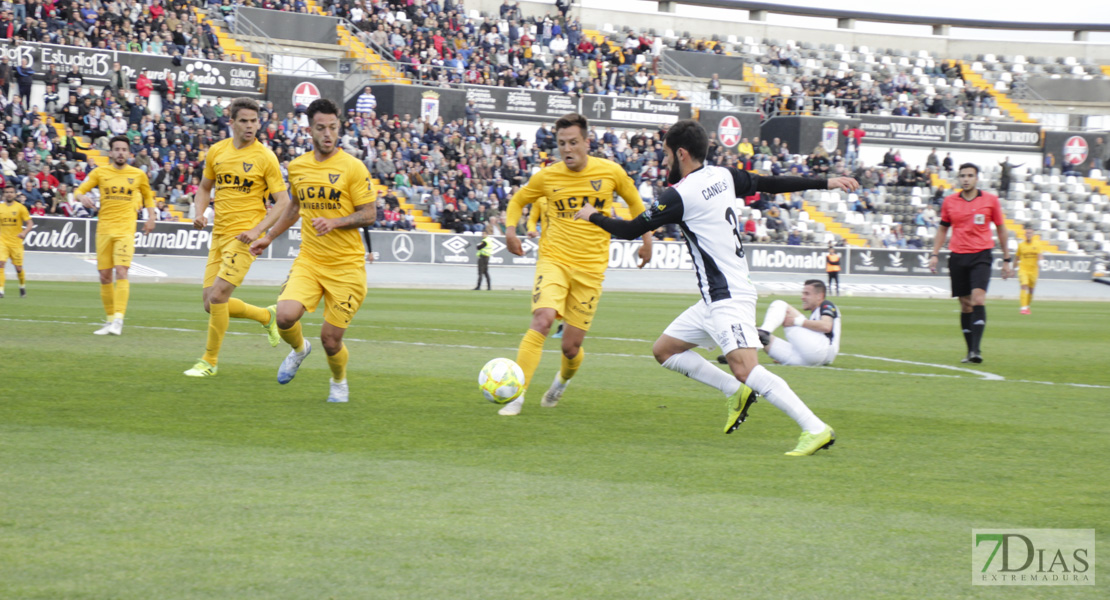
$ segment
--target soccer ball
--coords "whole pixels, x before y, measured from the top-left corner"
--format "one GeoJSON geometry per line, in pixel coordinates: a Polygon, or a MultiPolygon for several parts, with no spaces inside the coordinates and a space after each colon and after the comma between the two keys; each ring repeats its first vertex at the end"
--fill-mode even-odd
{"type": "Polygon", "coordinates": [[[493,403],[504,404],[512,401],[519,397],[524,391],[524,375],[520,366],[512,360],[505,358],[496,358],[489,361],[481,370],[478,377],[479,388],[486,399],[493,403]]]}

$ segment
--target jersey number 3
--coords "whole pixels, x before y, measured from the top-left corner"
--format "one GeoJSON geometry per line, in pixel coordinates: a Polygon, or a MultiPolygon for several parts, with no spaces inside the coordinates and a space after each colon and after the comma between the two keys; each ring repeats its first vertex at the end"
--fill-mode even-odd
{"type": "Polygon", "coordinates": [[[742,229],[743,226],[732,207],[728,207],[725,212],[726,221],[732,226],[732,228],[736,243],[735,253],[737,257],[741,258],[745,257],[743,246],[742,229]]]}

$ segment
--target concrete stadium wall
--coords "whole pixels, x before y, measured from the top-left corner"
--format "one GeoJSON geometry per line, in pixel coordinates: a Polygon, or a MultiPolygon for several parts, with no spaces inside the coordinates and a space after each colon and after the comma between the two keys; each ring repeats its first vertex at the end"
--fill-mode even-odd
{"type": "MultiPolygon", "coordinates": [[[[953,39],[939,36],[917,36],[871,33],[852,30],[809,28],[777,25],[754,21],[730,22],[709,19],[684,17],[677,14],[649,13],[588,8],[575,4],[570,13],[576,15],[585,28],[598,29],[605,23],[610,23],[619,28],[626,25],[637,30],[653,28],[659,33],[666,29],[673,29],[678,35],[687,30],[698,37],[708,39],[715,33],[725,40],[729,34],[739,37],[750,36],[758,40],[767,39],[805,41],[815,44],[843,44],[847,46],[865,45],[873,49],[894,47],[909,50],[925,50],[939,58],[962,58],[966,54],[976,55],[990,53],[1000,55],[1020,54],[1027,56],[1071,56],[1110,63],[1110,44],[1082,42],[1037,42],[953,39]]],[[[519,5],[524,16],[541,15],[555,13],[554,3],[520,0],[519,5]]],[[[464,5],[469,9],[474,9],[494,15],[499,14],[500,0],[465,0],[464,5]]]]}

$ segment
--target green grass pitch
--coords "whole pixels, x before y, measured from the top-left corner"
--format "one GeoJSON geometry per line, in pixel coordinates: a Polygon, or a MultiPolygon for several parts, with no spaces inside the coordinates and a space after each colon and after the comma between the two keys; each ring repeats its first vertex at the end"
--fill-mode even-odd
{"type": "MultiPolygon", "coordinates": [[[[1106,580],[1095,587],[984,588],[971,586],[971,528],[1094,528],[1104,549],[1110,526],[1110,329],[1105,303],[1039,302],[1023,317],[1013,301],[990,301],[983,365],[959,365],[963,350],[954,300],[843,298],[844,342],[834,368],[773,367],[839,435],[835,447],[808,458],[788,458],[799,431],[785,415],[763,400],[734,435],[721,434],[726,409],[719,393],[659,367],[650,356],[651,342],[696,295],[607,293],[585,345],[587,360],[557,409],[540,409],[538,399],[559,365],[558,340],[550,340],[522,416],[501,418],[476,388],[477,369],[490,357],[512,357],[529,320],[526,292],[371,290],[349,333],[351,404],[326,405],[328,366],[318,348],[289,386],[276,384],[276,370],[287,348],[270,348],[257,324],[233,320],[215,379],[191,380],[181,374],[203,352],[206,322],[197,286],[134,284],[123,337],[91,336],[102,314],[96,284],[32,282],[29,297],[0,299],[0,598],[75,599],[129,598],[626,599],[1106,598],[1106,580]]],[[[263,307],[273,302],[277,289],[247,286],[236,295],[263,307]]],[[[305,336],[316,338],[323,313],[305,315],[305,336]]]]}

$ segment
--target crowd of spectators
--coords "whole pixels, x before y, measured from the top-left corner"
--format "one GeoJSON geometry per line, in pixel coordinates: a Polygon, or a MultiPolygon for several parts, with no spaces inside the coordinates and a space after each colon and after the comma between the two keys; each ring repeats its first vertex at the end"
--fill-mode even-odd
{"type": "Polygon", "coordinates": [[[116,0],[26,0],[14,2],[3,2],[0,6],[0,37],[14,41],[46,43],[188,58],[202,58],[214,60],[225,60],[216,37],[208,23],[200,23],[191,9],[191,3],[184,0],[132,0],[128,2],[116,0]]]}

